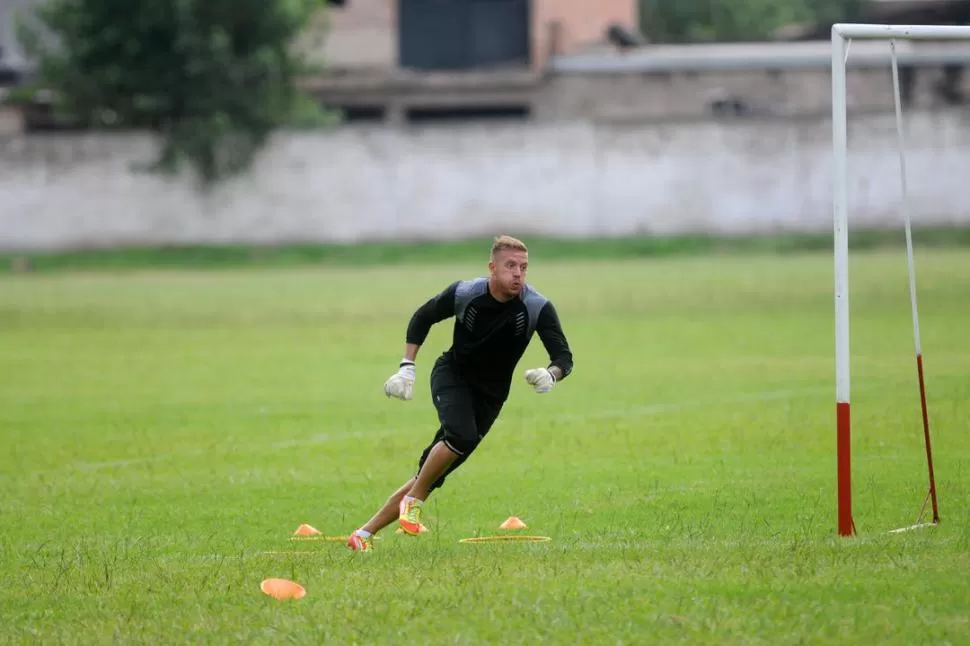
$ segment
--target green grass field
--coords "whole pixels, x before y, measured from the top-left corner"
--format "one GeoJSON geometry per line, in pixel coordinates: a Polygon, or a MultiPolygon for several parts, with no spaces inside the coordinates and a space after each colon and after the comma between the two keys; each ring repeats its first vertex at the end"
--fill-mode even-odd
{"type": "MultiPolygon", "coordinates": [[[[7,643],[656,643],[966,643],[970,638],[970,433],[970,249],[917,249],[921,318],[942,525],[900,535],[887,531],[914,523],[927,491],[904,254],[898,250],[853,253],[851,273],[855,538],[836,537],[832,253],[582,261],[532,256],[531,283],[556,302],[576,357],[575,373],[547,395],[536,395],[519,376],[502,416],[479,451],[428,503],[430,533],[414,539],[385,531],[372,554],[350,554],[341,543],[290,541],[296,526],[306,522],[331,535],[345,534],[363,522],[412,471],[436,424],[426,385],[431,363],[450,341],[451,322],[437,326],[419,356],[415,401],[386,400],[381,387],[401,356],[406,321],[416,306],[452,280],[481,274],[485,261],[420,265],[25,274],[0,277],[0,641],[7,643]],[[510,514],[552,540],[538,544],[458,544],[460,537],[494,534],[510,514]],[[278,602],[260,593],[259,582],[268,577],[294,578],[308,589],[302,600],[278,602]]],[[[519,369],[545,364],[536,338],[519,369]]]]}

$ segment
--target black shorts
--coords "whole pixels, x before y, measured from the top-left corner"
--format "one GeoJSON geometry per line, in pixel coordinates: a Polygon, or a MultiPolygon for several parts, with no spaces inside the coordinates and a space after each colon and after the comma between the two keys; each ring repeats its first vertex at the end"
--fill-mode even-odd
{"type": "Polygon", "coordinates": [[[446,477],[463,463],[487,434],[498,417],[504,402],[484,396],[470,388],[467,384],[455,371],[448,359],[441,357],[434,365],[431,375],[431,395],[439,418],[440,426],[431,442],[424,450],[419,459],[419,471],[435,444],[443,441],[449,449],[458,455],[445,474],[433,483],[429,491],[442,486],[446,477]]]}

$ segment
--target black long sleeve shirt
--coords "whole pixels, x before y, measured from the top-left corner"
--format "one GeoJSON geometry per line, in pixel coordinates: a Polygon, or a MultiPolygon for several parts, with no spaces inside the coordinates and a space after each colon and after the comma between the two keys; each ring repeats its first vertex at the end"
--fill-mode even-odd
{"type": "Polygon", "coordinates": [[[561,371],[560,382],[573,371],[573,357],[553,303],[527,284],[519,295],[505,302],[497,301],[488,290],[488,278],[477,279],[454,282],[422,305],[413,315],[407,327],[406,343],[422,345],[434,324],[454,316],[455,320],[452,346],[442,354],[441,359],[449,362],[469,385],[481,394],[504,401],[508,397],[515,368],[528,346],[534,333],[538,334],[549,356],[551,366],[556,365],[561,371]]]}

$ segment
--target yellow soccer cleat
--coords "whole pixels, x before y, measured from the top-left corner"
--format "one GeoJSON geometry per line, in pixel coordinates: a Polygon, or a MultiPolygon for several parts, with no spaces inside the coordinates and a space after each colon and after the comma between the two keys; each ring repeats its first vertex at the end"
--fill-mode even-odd
{"type": "Polygon", "coordinates": [[[421,522],[421,518],[423,502],[420,499],[406,497],[401,501],[400,508],[399,525],[406,534],[416,536],[421,532],[422,527],[421,522]]]}

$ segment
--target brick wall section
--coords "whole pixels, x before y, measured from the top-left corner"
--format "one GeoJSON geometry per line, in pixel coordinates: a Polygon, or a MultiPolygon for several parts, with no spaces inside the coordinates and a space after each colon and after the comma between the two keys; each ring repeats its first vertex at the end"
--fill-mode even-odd
{"type": "Polygon", "coordinates": [[[344,7],[330,7],[327,11],[322,11],[299,43],[309,54],[310,60],[321,63],[332,69],[388,69],[396,66],[398,41],[397,32],[397,0],[349,0],[344,7]]]}
{"type": "Polygon", "coordinates": [[[557,53],[571,53],[590,44],[603,42],[606,28],[613,22],[635,30],[638,24],[638,0],[532,0],[533,67],[537,69],[544,68],[551,46],[555,47],[557,53]]]}

